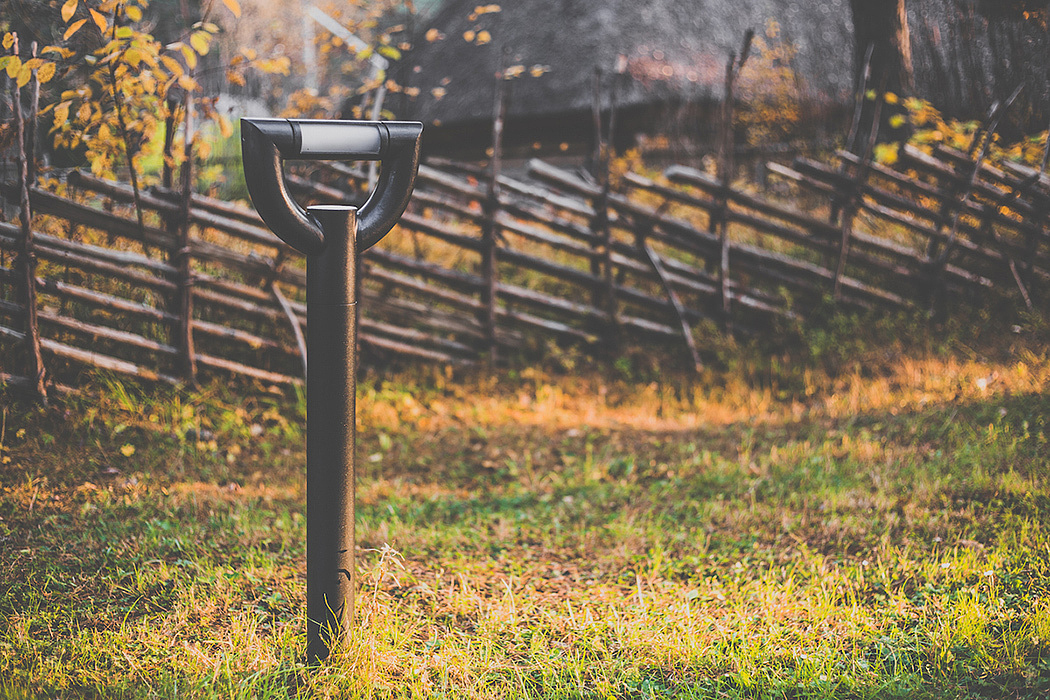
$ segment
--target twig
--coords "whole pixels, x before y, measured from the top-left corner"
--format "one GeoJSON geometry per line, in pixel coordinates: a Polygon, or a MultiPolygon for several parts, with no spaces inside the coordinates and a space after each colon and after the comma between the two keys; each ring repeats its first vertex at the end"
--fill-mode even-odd
{"type": "Polygon", "coordinates": [[[303,379],[306,380],[308,369],[308,356],[306,343],[299,320],[287,299],[280,290],[276,283],[271,282],[270,288],[275,298],[278,302],[288,319],[290,323],[297,345],[302,362],[303,372],[303,379]]]}
{"type": "MultiPolygon", "coordinates": [[[[124,104],[122,91],[118,85],[116,73],[116,60],[110,60],[108,64],[108,69],[118,124],[121,135],[129,171],[129,176],[133,190],[135,207],[140,233],[143,233],[145,228],[143,212],[141,204],[137,174],[133,159],[131,141],[124,114],[124,104]]],[[[112,26],[112,32],[111,41],[117,41],[118,13],[121,3],[117,3],[114,7],[111,20],[112,26]]],[[[125,49],[121,49],[121,56],[125,49]]]]}

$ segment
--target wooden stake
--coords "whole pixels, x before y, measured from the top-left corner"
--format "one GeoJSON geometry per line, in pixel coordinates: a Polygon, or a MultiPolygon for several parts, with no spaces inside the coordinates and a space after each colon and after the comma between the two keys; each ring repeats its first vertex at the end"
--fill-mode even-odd
{"type": "Polygon", "coordinates": [[[592,80],[592,115],[594,139],[590,168],[591,172],[597,180],[601,181],[602,175],[601,165],[605,148],[602,126],[601,113],[601,68],[595,65],[592,80]]]}
{"type": "MultiPolygon", "coordinates": [[[[601,167],[603,146],[601,116],[601,100],[600,85],[601,71],[599,67],[595,66],[592,78],[592,104],[593,148],[590,157],[589,170],[600,185],[603,181],[601,167]]],[[[592,244],[596,251],[608,250],[605,240],[604,232],[607,228],[607,222],[601,218],[602,202],[600,197],[593,200],[595,213],[591,222],[592,244]]],[[[597,277],[602,275],[604,255],[592,255],[590,262],[591,274],[597,277]]],[[[603,290],[594,289],[592,299],[593,305],[600,308],[607,306],[607,289],[603,295],[603,290]]]]}
{"type": "MultiPolygon", "coordinates": [[[[23,284],[21,288],[25,335],[28,358],[28,374],[33,383],[33,389],[39,400],[46,403],[45,370],[42,357],[37,315],[37,305],[35,281],[36,260],[33,242],[33,232],[31,226],[29,159],[26,150],[24,116],[22,111],[21,90],[16,81],[12,81],[13,112],[15,125],[19,164],[21,244],[17,261],[23,284]]],[[[14,33],[13,55],[17,55],[19,48],[18,36],[14,33]]]]}
{"type": "Polygon", "coordinates": [[[484,279],[483,300],[485,307],[484,325],[487,337],[488,363],[494,366],[498,359],[497,331],[498,303],[497,293],[498,283],[498,251],[500,190],[499,181],[502,162],[503,134],[506,109],[506,81],[503,74],[503,57],[496,78],[493,113],[492,152],[487,192],[483,205],[482,242],[482,275],[484,279]]]}
{"type": "MultiPolygon", "coordinates": [[[[833,280],[833,296],[836,301],[841,299],[842,280],[849,252],[853,223],[860,206],[863,189],[871,169],[874,157],[874,147],[877,140],[880,127],[881,113],[884,103],[885,75],[880,86],[880,91],[874,111],[870,133],[856,173],[849,185],[846,204],[841,219],[841,233],[838,259],[833,280]]],[[[843,168],[847,167],[848,161],[843,160],[843,168]]]]}
{"type": "Polygon", "coordinates": [[[165,135],[162,153],[162,187],[169,191],[173,186],[173,146],[177,123],[176,122],[176,111],[178,107],[177,101],[169,98],[166,103],[167,109],[167,113],[165,119],[165,135]]]}
{"type": "MultiPolygon", "coordinates": [[[[26,143],[26,152],[28,159],[28,174],[27,181],[30,187],[35,184],[37,173],[36,159],[38,136],[40,82],[37,76],[37,72],[35,68],[32,72],[32,78],[29,85],[30,89],[30,112],[27,126],[26,143]]],[[[36,58],[38,46],[36,41],[32,41],[30,53],[32,58],[36,58]]]]}
{"type": "Polygon", "coordinates": [[[612,255],[612,233],[609,216],[610,175],[608,153],[609,146],[603,132],[601,114],[601,70],[596,65],[593,79],[592,110],[595,144],[593,154],[592,172],[598,184],[596,193],[592,200],[593,214],[590,224],[592,245],[599,254],[591,257],[591,275],[602,280],[602,284],[594,289],[593,305],[606,311],[606,337],[611,343],[618,340],[620,323],[618,318],[612,255]]]}
{"type": "Polygon", "coordinates": [[[688,322],[685,308],[674,289],[668,274],[656,253],[641,235],[638,240],[639,246],[644,252],[664,287],[679,319],[681,325],[683,338],[691,355],[695,371],[699,373],[704,369],[693,336],[691,327],[688,322]]]}
{"type": "Polygon", "coordinates": [[[728,333],[732,331],[730,292],[730,242],[728,234],[728,207],[734,167],[734,131],[733,124],[734,102],[734,87],[741,70],[748,59],[754,34],[753,29],[748,29],[745,34],[739,59],[735,53],[731,53],[726,66],[724,86],[724,97],[722,106],[721,133],[718,159],[722,189],[718,196],[719,208],[714,214],[712,223],[717,223],[720,249],[719,282],[724,327],[728,333]]]}
{"type": "Polygon", "coordinates": [[[195,386],[197,382],[197,370],[193,334],[193,278],[191,248],[191,228],[190,211],[192,196],[192,180],[193,108],[192,94],[187,90],[184,100],[184,159],[180,176],[182,194],[179,239],[179,247],[175,254],[178,271],[179,298],[178,311],[178,332],[176,342],[172,344],[179,348],[180,353],[181,375],[189,385],[195,386]]]}

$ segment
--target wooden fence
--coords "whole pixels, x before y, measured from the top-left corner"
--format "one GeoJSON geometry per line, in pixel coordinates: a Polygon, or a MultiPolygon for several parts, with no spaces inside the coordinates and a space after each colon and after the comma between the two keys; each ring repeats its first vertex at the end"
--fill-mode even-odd
{"type": "MultiPolygon", "coordinates": [[[[798,320],[829,297],[851,309],[941,309],[994,297],[1032,308],[1045,301],[1050,275],[1050,177],[1021,165],[989,166],[977,157],[945,149],[929,154],[905,147],[894,169],[843,151],[833,164],[798,158],[792,166],[768,165],[788,196],[768,197],[689,167],[673,166],[656,177],[633,173],[601,181],[536,160],[527,164],[527,176],[508,177],[495,162],[490,169],[439,160],[421,166],[415,195],[398,228],[361,259],[361,351],[378,360],[392,354],[457,365],[495,359],[508,353],[542,352],[549,342],[572,343],[594,352],[613,352],[621,341],[678,344],[699,367],[705,332],[761,333],[798,320]]],[[[74,171],[45,185],[35,183],[23,151],[18,178],[1,186],[5,199],[19,205],[19,220],[0,223],[0,379],[42,392],[83,365],[165,383],[196,382],[199,373],[233,373],[271,384],[302,384],[305,323],[305,261],[276,238],[249,207],[161,186],[139,193],[140,222],[131,186],[74,171]]],[[[341,164],[324,164],[309,172],[289,173],[289,182],[303,202],[360,202],[363,175],[341,164]]]]}
{"type": "MultiPolygon", "coordinates": [[[[857,159],[844,153],[837,167],[806,159],[772,172],[826,197],[837,218],[817,215],[721,183],[709,175],[683,166],[667,169],[663,183],[629,172],[616,192],[541,161],[528,163],[529,180],[500,176],[496,201],[469,167],[423,165],[415,198],[398,229],[363,258],[361,341],[365,352],[403,354],[456,365],[554,339],[605,348],[625,336],[675,343],[695,342],[697,322],[726,323],[726,307],[738,332],[762,332],[772,320],[796,320],[827,295],[858,309],[926,307],[938,299],[965,302],[980,294],[1015,295],[1020,306],[1044,299],[1050,272],[1050,179],[1017,165],[1003,171],[983,165],[976,179],[964,154],[946,151],[933,156],[905,148],[902,161],[912,174],[869,163],[863,183],[849,170],[857,159]],[[713,230],[722,220],[729,223],[728,256],[713,230]]],[[[301,334],[305,330],[304,267],[299,255],[279,242],[248,208],[194,195],[186,208],[178,192],[158,188],[141,194],[146,226],[136,222],[131,187],[73,171],[58,194],[38,185],[26,190],[34,224],[0,223],[0,310],[6,380],[33,384],[34,375],[11,365],[14,358],[32,368],[27,298],[34,307],[41,355],[171,383],[193,380],[195,371],[233,372],[271,383],[301,383],[301,334]],[[27,244],[37,266],[30,298],[25,265],[27,244]]],[[[329,166],[321,182],[291,177],[301,196],[316,201],[353,201],[356,187],[335,188],[336,177],[352,182],[342,166],[329,166]]]]}

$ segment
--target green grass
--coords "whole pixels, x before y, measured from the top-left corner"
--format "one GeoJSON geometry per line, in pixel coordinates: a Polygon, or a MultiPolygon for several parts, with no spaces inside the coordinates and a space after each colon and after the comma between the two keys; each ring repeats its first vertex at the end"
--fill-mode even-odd
{"type": "Polygon", "coordinates": [[[0,538],[0,697],[132,697],[945,698],[1040,698],[1050,694],[1050,361],[1043,346],[1018,343],[985,359],[972,352],[899,355],[834,378],[806,370],[790,393],[728,377],[631,382],[599,376],[555,377],[528,370],[509,376],[447,376],[423,371],[362,382],[359,401],[360,440],[358,633],[321,668],[305,667],[302,400],[258,392],[245,401],[219,384],[197,393],[146,390],[98,379],[77,396],[46,410],[3,396],[0,538]]]}

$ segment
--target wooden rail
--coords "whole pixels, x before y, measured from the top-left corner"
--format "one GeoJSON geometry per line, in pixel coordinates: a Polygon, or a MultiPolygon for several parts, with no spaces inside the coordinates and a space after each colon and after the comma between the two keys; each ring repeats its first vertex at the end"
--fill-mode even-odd
{"type": "MultiPolygon", "coordinates": [[[[828,207],[803,210],[689,167],[673,166],[657,177],[628,173],[617,181],[596,182],[542,161],[529,162],[527,178],[512,178],[499,170],[441,161],[422,165],[413,199],[397,230],[362,257],[360,342],[363,351],[377,362],[394,355],[460,366],[542,348],[549,339],[608,354],[623,340],[681,345],[697,368],[702,366],[704,328],[723,326],[737,333],[760,333],[774,322],[797,323],[827,297],[861,310],[932,308],[936,299],[957,304],[995,297],[1029,305],[1045,303],[1050,277],[1050,176],[1017,163],[994,167],[948,149],[927,153],[906,146],[895,169],[843,151],[832,164],[799,157],[791,167],[769,164],[770,173],[825,199],[828,207]]],[[[266,384],[302,384],[301,347],[306,328],[304,259],[277,239],[249,207],[171,188],[143,190],[73,171],[49,190],[30,181],[0,183],[0,194],[27,212],[20,221],[0,222],[0,381],[39,389],[37,378],[54,383],[82,366],[168,383],[192,382],[198,372],[235,374],[266,384]]],[[[364,175],[339,164],[322,164],[312,173],[292,173],[288,183],[304,202],[359,202],[364,175]]]]}

